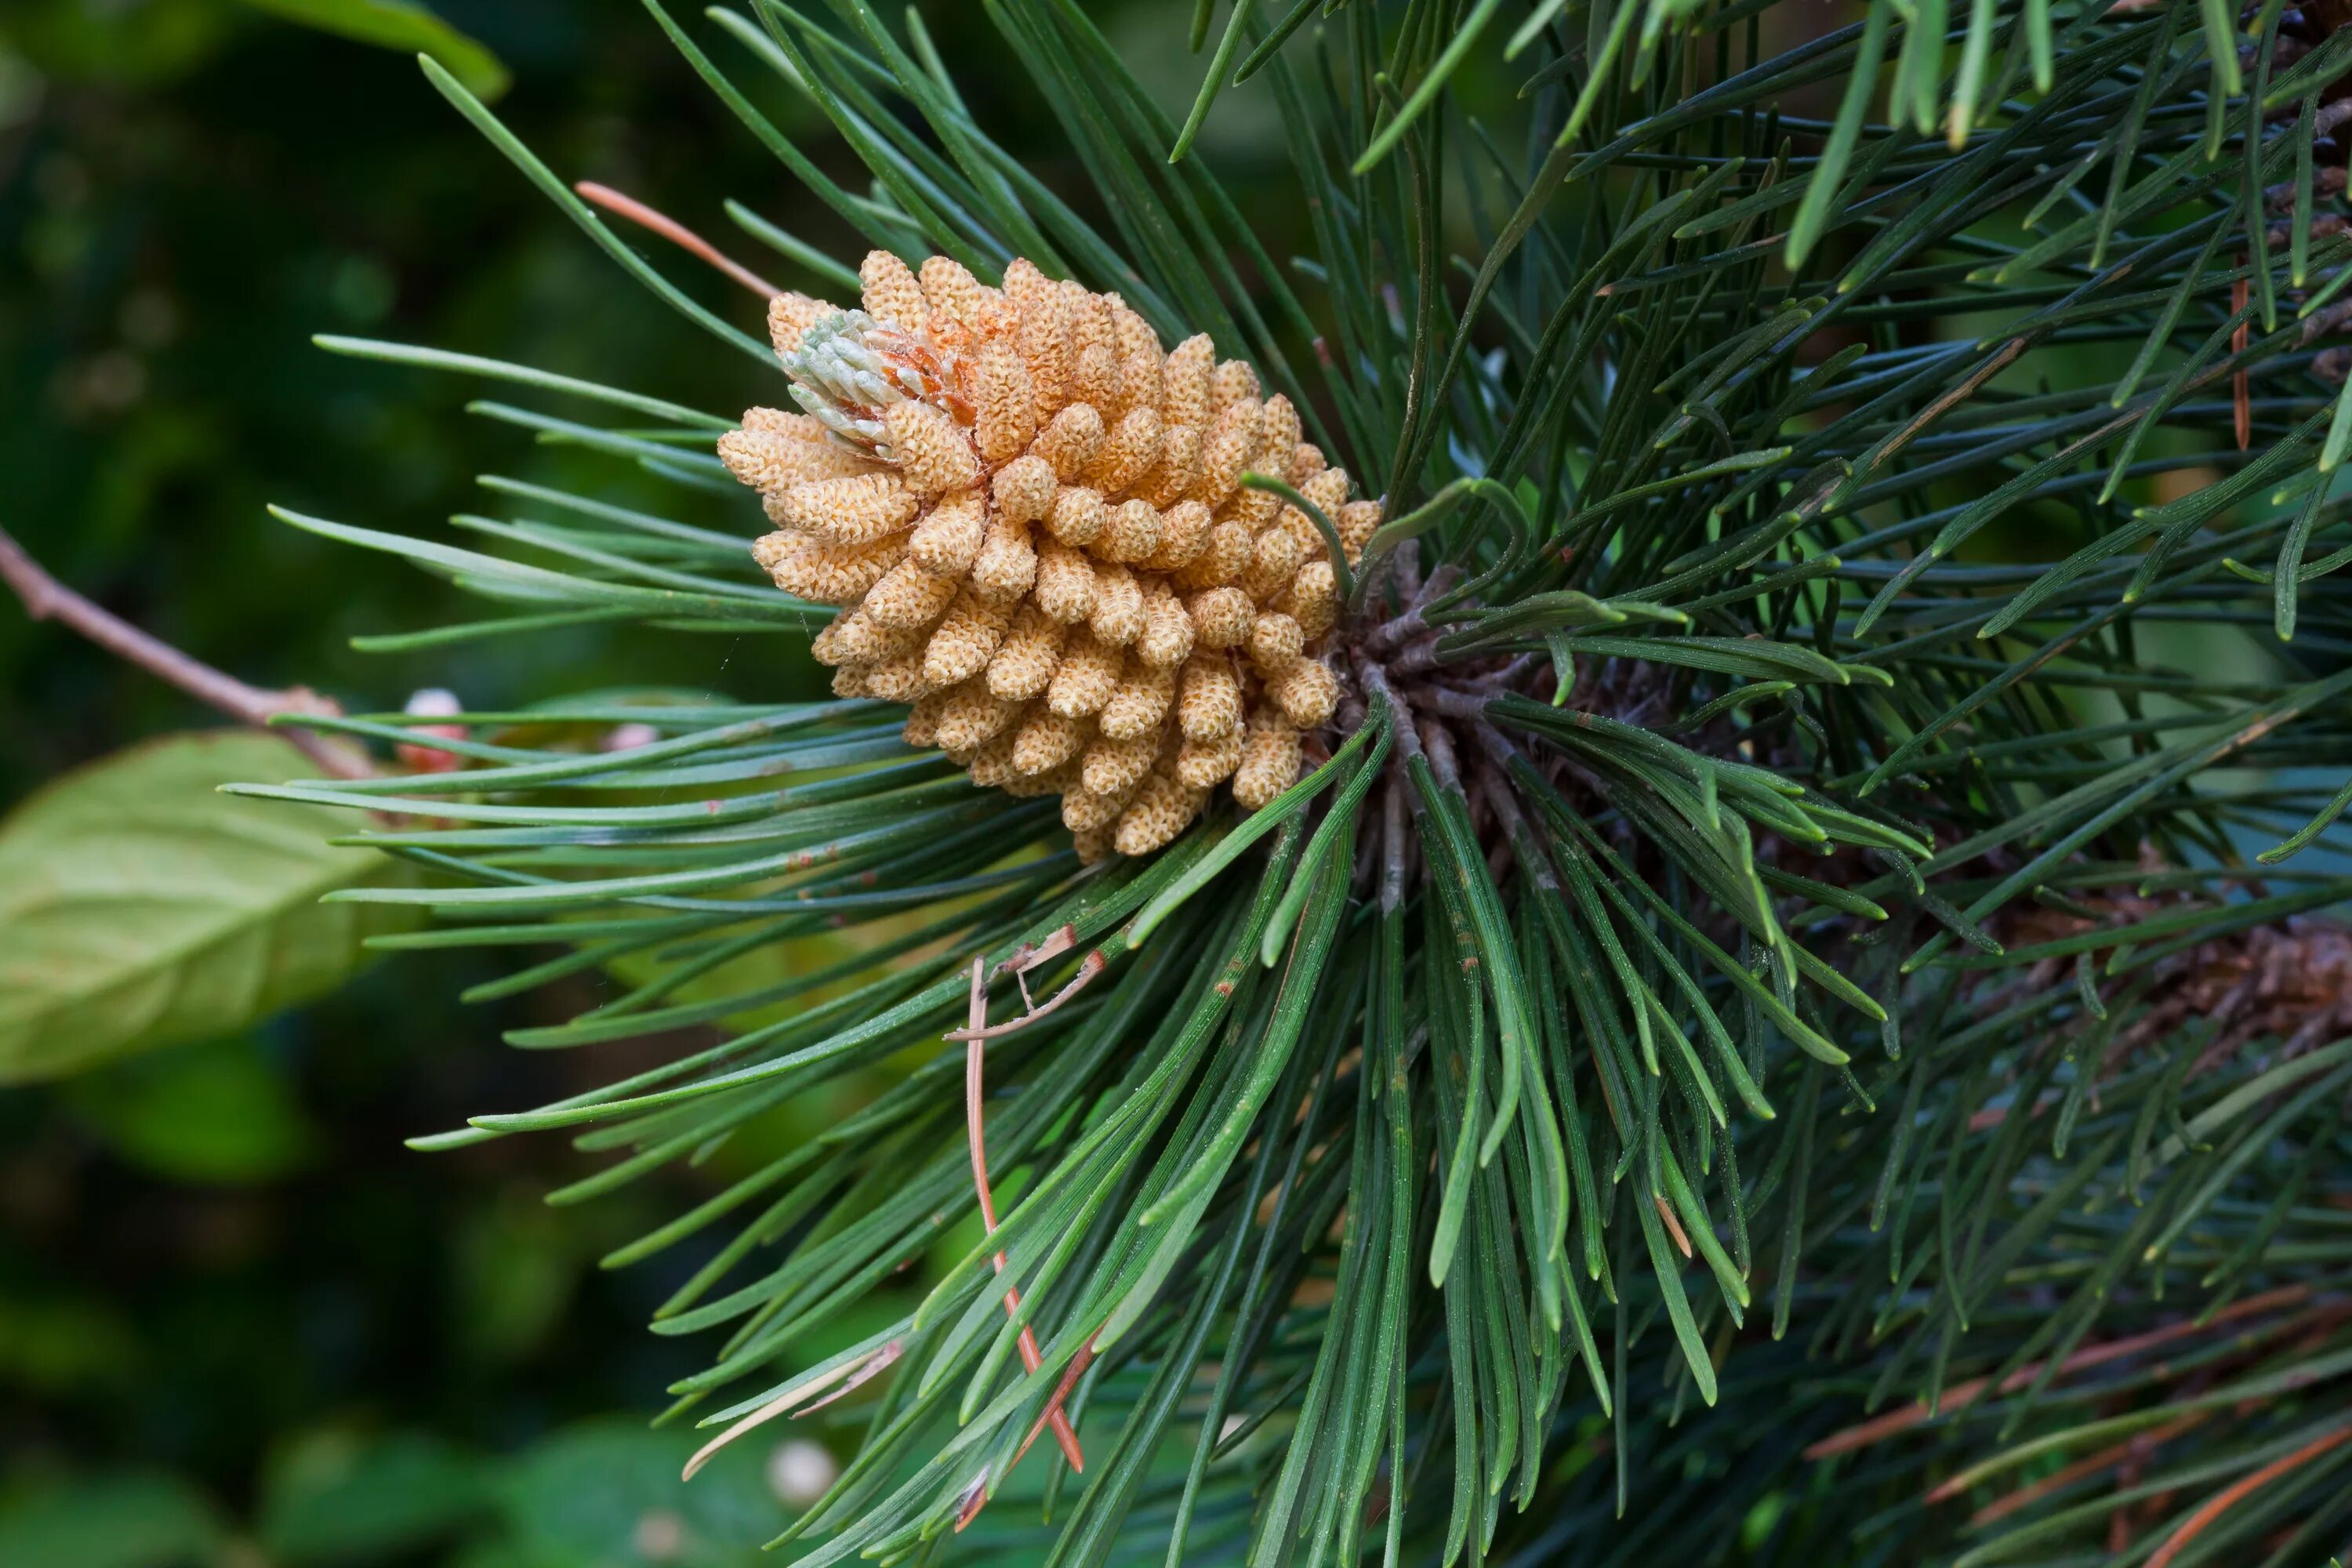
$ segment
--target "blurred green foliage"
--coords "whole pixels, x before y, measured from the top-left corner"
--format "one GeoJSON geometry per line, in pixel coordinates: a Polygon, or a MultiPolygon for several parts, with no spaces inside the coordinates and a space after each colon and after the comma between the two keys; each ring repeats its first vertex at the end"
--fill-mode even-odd
{"type": "Polygon", "coordinates": [[[744,1568],[782,1520],[761,1455],[748,1447],[722,1455],[688,1487],[677,1478],[689,1440],[605,1420],[570,1426],[507,1458],[469,1451],[430,1434],[407,1429],[373,1436],[324,1429],[293,1441],[268,1467],[253,1519],[240,1524],[187,1482],[162,1472],[130,1472],[29,1489],[0,1505],[0,1568],[196,1568],[215,1563],[261,1563],[302,1568],[441,1557],[459,1568],[744,1568]]]}
{"type": "Polygon", "coordinates": [[[512,79],[503,65],[486,47],[452,26],[418,0],[246,0],[248,4],[290,20],[365,43],[431,56],[478,96],[488,101],[503,94],[512,79]]]}
{"type": "MultiPolygon", "coordinates": [[[[457,995],[499,973],[475,955],[414,953],[373,967],[338,994],[230,1037],[190,1041],[47,1087],[0,1090],[0,1568],[392,1563],[529,1568],[740,1562],[787,1517],[763,1474],[775,1442],[748,1443],[681,1489],[686,1435],[642,1430],[667,1383],[703,1363],[705,1345],[646,1334],[646,1317],[707,1256],[691,1247],[611,1274],[595,1258],[684,1205],[660,1182],[560,1211],[542,1200],[593,1167],[553,1141],[509,1141],[428,1157],[401,1144],[486,1108],[539,1103],[609,1078],[623,1053],[512,1052],[498,1037],[593,1005],[596,979],[469,1008],[457,995]]],[[[487,504],[478,472],[563,484],[586,464],[613,500],[630,500],[626,470],[462,415],[480,385],[320,353],[314,331],[387,337],[544,365],[726,412],[776,396],[755,365],[700,338],[616,272],[456,118],[401,51],[432,40],[298,27],[285,16],[334,7],[245,0],[12,0],[0,9],[0,448],[7,530],[60,579],[193,654],[259,685],[309,684],[365,711],[440,685],[485,708],[601,686],[674,685],[774,700],[817,689],[811,667],[752,668],[719,641],[582,631],[414,655],[361,655],[348,639],[450,619],[461,602],[446,584],[272,523],[265,501],[411,531],[487,504]]],[[[656,203],[782,286],[814,280],[728,224],[724,197],[851,262],[856,252],[667,51],[634,0],[432,0],[430,15],[512,78],[499,112],[565,178],[593,178],[656,203]]],[[[158,680],[0,604],[0,815],[61,773],[141,741],[218,721],[158,680]]],[[[1263,90],[1225,95],[1198,149],[1233,173],[1274,256],[1304,248],[1305,213],[1245,178],[1280,149],[1263,90]]],[[[1074,200],[1085,184],[1051,118],[1004,73],[963,73],[974,109],[1074,200]]],[[[1197,79],[1180,6],[1095,6],[1162,100],[1181,112],[1197,79]]],[[[848,1085],[842,1100],[749,1128],[685,1180],[721,1185],[864,1092],[848,1085]]],[[[755,329],[759,302],[648,242],[648,253],[712,307],[755,329]]],[[[925,7],[948,58],[998,47],[977,6],[925,7]]],[[[806,105],[780,97],[766,108],[834,173],[864,186],[806,105]]],[[[712,497],[706,523],[756,531],[747,499],[712,497]]]]}

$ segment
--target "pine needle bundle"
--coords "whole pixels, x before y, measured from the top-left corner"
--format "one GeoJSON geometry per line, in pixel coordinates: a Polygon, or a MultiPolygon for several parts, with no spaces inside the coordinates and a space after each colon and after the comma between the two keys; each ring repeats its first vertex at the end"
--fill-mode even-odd
{"type": "Polygon", "coordinates": [[[1050,189],[975,121],[922,27],[852,0],[710,14],[733,68],[650,0],[654,22],[798,184],[865,237],[859,266],[753,224],[811,278],[751,334],[655,268],[444,72],[433,82],[614,258],[714,338],[779,372],[762,407],[719,413],[447,352],[334,340],[330,348],[506,380],[608,410],[608,422],[475,405],[674,485],[677,517],[494,477],[524,517],[460,520],[504,553],[284,513],[296,525],[442,572],[503,608],[404,647],[604,622],[814,642],[835,701],[557,700],[529,717],[641,727],[646,744],[582,752],[509,743],[506,714],[458,714],[453,771],[260,792],[389,814],[361,836],[433,875],[351,896],[429,905],[446,923],[389,946],[556,943],[501,992],[598,970],[639,976],[594,1012],[513,1037],[535,1049],[719,1031],[607,1087],[418,1141],[427,1148],[561,1130],[608,1161],[556,1198],[583,1201],[702,1153],[783,1104],[898,1066],[880,1093],[609,1259],[698,1258],[654,1325],[713,1347],[672,1408],[724,1444],[787,1415],[842,1424],[856,1457],[785,1538],[803,1561],[1528,1562],[2315,1560],[2352,1529],[2346,1154],[2352,967],[2336,835],[2347,747],[2346,415],[2338,81],[2352,44],[2312,12],[1881,0],[1833,29],[1770,1],[1492,5],[1235,6],[1188,123],[1163,113],[1073,0],[992,0],[1006,62],[1054,110],[1092,188],[1050,189]],[[1234,79],[1268,82],[1318,254],[1269,257],[1190,142],[1234,79]],[[758,106],[772,91],[815,105],[875,184],[848,191],[758,106]],[[975,1213],[977,1237],[918,1298],[893,1282],[975,1213]],[[1471,64],[1513,82],[1497,118],[1465,97],[1471,64]],[[737,959],[807,953],[747,987],[737,959]]]}

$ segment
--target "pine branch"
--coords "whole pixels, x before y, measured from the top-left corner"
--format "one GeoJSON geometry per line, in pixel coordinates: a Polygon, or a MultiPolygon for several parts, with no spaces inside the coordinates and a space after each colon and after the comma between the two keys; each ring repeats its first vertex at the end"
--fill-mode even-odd
{"type": "MultiPolygon", "coordinates": [[[[2332,496],[2351,220],[2315,164],[2352,37],[2273,6],[2241,59],[2227,16],[2084,5],[1874,6],[1859,26],[1782,40],[1757,5],[1538,6],[1506,38],[1496,7],[1234,10],[1192,114],[1179,127],[1075,4],[992,5],[1007,63],[1066,135],[1088,189],[1049,189],[975,117],[921,32],[850,0],[821,17],[763,0],[718,32],[815,109],[875,183],[838,184],[656,5],[656,21],[752,133],[876,249],[769,310],[793,404],[729,421],[589,383],[418,349],[370,351],[627,410],[625,426],[474,405],[666,487],[654,503],[493,480],[541,516],[459,519],[481,549],[288,516],[294,524],[457,577],[509,611],[435,634],[452,642],[590,621],[813,639],[841,701],[633,709],[651,744],[593,756],[473,733],[452,773],[268,792],[404,814],[369,840],[467,881],[371,891],[464,921],[433,941],[569,942],[501,992],[599,967],[624,978],[617,1000],[517,1044],[580,1045],[720,1023],[724,1040],[551,1105],[485,1115],[433,1147],[563,1127],[613,1161],[559,1195],[584,1199],[688,1157],[786,1100],[912,1059],[880,1094],[614,1257],[719,1238],[658,1315],[661,1331],[726,1334],[678,1399],[732,1436],[855,1389],[860,1458],[793,1531],[822,1557],[1033,1546],[990,1500],[1045,1429],[1087,1478],[1052,1526],[1061,1558],[1731,1560],[1743,1551],[1946,1555],[1969,1514],[1999,1542],[2177,1540],[2183,1552],[2339,1524],[2323,1402],[2346,1367],[2337,1168],[2352,1069],[2352,877],[2305,847],[2341,840],[2350,507],[2332,496]],[[1194,141],[1229,80],[1264,74],[1280,112],[1315,254],[1276,267],[1194,141]],[[976,1238],[899,1323],[814,1370],[782,1363],[963,1218],[976,1238]],[[1121,606],[1148,589],[1190,635],[1181,675],[1157,676],[1121,606]],[[1156,556],[1180,503],[1233,531],[1194,580],[1156,556]],[[1111,690],[1165,727],[1166,744],[1105,745],[1111,690]],[[1009,973],[1024,1010],[991,1026],[972,979],[1009,973]],[[2272,663],[2169,655],[2256,634],[2272,663]],[[788,977],[735,985],[730,964],[776,948],[788,977]],[[1473,113],[1471,61],[1521,89],[1473,113]],[[1789,111],[1827,83],[1835,119],[1789,111]]],[[[581,195],[716,256],[651,211],[560,180],[460,89],[436,84],[639,281],[742,348],[579,205],[581,195]]]]}

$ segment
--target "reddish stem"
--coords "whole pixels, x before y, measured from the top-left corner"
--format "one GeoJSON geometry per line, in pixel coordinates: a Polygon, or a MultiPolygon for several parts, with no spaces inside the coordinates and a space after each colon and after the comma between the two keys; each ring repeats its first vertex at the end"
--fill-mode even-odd
{"type": "Polygon", "coordinates": [[[572,187],[581,197],[666,238],[766,300],[785,292],[728,257],[688,227],[625,194],[592,181],[579,181],[572,187]]]}
{"type": "Polygon", "coordinates": [[[2144,1568],[2164,1568],[2210,1526],[2247,1496],[2352,1438],[2352,1426],[2345,1426],[2325,1435],[2292,1453],[2280,1458],[2226,1488],[2194,1511],[2148,1558],[2144,1568]]]}
{"type": "Polygon", "coordinates": [[[1060,1418],[1066,1403],[1096,1355],[1094,1341],[1091,1336],[1072,1361],[1045,1407],[1025,1436],[1012,1462],[1017,1464],[1035,1440],[1049,1420],[1060,1418]]]}
{"type": "MultiPolygon", "coordinates": [[[[60,584],[4,531],[0,529],[0,576],[35,620],[53,620],[240,722],[263,728],[286,716],[334,717],[341,711],[332,700],[300,686],[277,691],[254,687],[181,651],[60,584]]],[[[359,748],[314,730],[289,727],[281,732],[331,776],[349,779],[372,776],[376,769],[359,748]]]]}
{"type": "MultiPolygon", "coordinates": [[[[986,1231],[992,1236],[998,1226],[987,1170],[982,1114],[984,1093],[984,1040],[968,1037],[966,1083],[968,1141],[980,1207],[986,1231]]],[[[1074,1470],[1083,1473],[1083,1455],[1072,1428],[1058,1406],[1049,1405],[1048,1415],[1057,1443],[1074,1470]]],[[[970,1010],[970,1035],[975,1037],[986,1027],[985,971],[982,960],[973,960],[970,1010]]],[[[1034,1374],[1043,1363],[1033,1330],[1024,1325],[1019,1337],[1019,1354],[1026,1370],[1034,1374]]],[[[1016,1289],[1007,1289],[1003,1300],[1008,1317],[1016,1316],[1021,1300],[1016,1289]]],[[[999,1274],[1008,1266],[1006,1255],[999,1250],[992,1260],[999,1274]]]]}
{"type": "Polygon", "coordinates": [[[2144,1456],[2170,1439],[2204,1421],[2208,1413],[2197,1412],[2154,1429],[2136,1435],[2081,1460],[2074,1462],[2035,1482],[2006,1495],[1977,1510],[1968,1521],[1973,1529],[1991,1524],[2084,1478],[2137,1456],[2144,1456]]]}
{"type": "MultiPolygon", "coordinates": [[[[2209,1321],[2186,1320],[2137,1335],[2083,1348],[2066,1357],[2058,1369],[2062,1374],[2088,1368],[2203,1332],[2228,1321],[2304,1301],[2311,1293],[2308,1286],[2290,1286],[2249,1297],[2221,1310],[2209,1321]]],[[[1923,1401],[1849,1427],[1814,1443],[1804,1451],[1808,1459],[1820,1459],[1876,1444],[1928,1420],[1934,1413],[1923,1401]]],[[[1940,1414],[1953,1414],[1969,1406],[1985,1393],[1989,1380],[1978,1377],[1948,1389],[1940,1403],[1940,1414]]],[[[2033,1383],[2047,1363],[2037,1361],[2019,1369],[2002,1382],[2000,1393],[2012,1393],[2033,1383]]],[[[1939,1494],[1931,1494],[1929,1501],[1939,1500],[1939,1494]]]]}

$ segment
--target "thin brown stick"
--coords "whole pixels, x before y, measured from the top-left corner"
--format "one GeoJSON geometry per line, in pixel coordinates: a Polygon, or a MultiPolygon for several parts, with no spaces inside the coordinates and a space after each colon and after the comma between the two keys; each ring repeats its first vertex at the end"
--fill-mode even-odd
{"type": "Polygon", "coordinates": [[[1027,973],[1075,947],[1076,927],[1066,923],[1054,931],[1043,943],[1034,944],[1024,942],[1005,960],[990,972],[990,983],[1008,973],[1013,975],[1023,996],[1024,1009],[1034,1013],[1036,1005],[1026,983],[1027,973]]]}
{"type": "MultiPolygon", "coordinates": [[[[2308,1347],[2322,1342],[2347,1314],[2341,1310],[2317,1306],[2246,1331],[2222,1348],[2232,1360],[2278,1335],[2307,1325],[2315,1328],[2301,1347],[2286,1346],[2282,1352],[2289,1356],[2308,1353],[2308,1347]]],[[[2084,1358],[2107,1360],[2147,1347],[2143,1343],[2119,1342],[2070,1357],[2061,1372],[2072,1371],[2096,1362],[2084,1358]]],[[[1924,1496],[1927,1503],[1940,1503],[1967,1490],[1968,1471],[1938,1485],[1924,1496]]],[[[2149,1375],[2157,1382],[2168,1382],[2191,1370],[2189,1366],[2160,1360],[2148,1368],[2149,1375]]],[[[2017,1380],[2038,1369],[2030,1366],[2005,1384],[2002,1392],[2011,1392],[2017,1380]]],[[[2141,1342],[2155,1339],[2154,1333],[2140,1337],[2141,1342]]]]}
{"type": "MultiPolygon", "coordinates": [[[[975,958],[972,963],[966,1070],[968,1142],[977,1194],[985,1229],[992,1236],[998,1227],[987,1168],[982,1112],[984,1095],[984,1040],[977,1037],[987,1027],[984,961],[975,958]]],[[[1083,1453],[1066,1418],[1058,1409],[1052,1410],[1051,1420],[1056,1441],[1073,1469],[1084,1473],[1083,1453]]],[[[1034,1374],[1043,1362],[1033,1330],[1024,1324],[1019,1335],[1018,1351],[1025,1369],[1034,1374]]],[[[1003,1300],[1008,1317],[1017,1316],[1020,1300],[1017,1290],[1007,1289],[1003,1300]]],[[[999,1274],[1008,1266],[1006,1255],[999,1250],[992,1260],[999,1274]]]]}
{"type": "Polygon", "coordinates": [[[1096,1355],[1095,1341],[1091,1336],[1072,1361],[1045,1408],[1031,1426],[1011,1461],[1016,1465],[1028,1450],[1049,1421],[1061,1415],[1066,1403],[1096,1355]]]}
{"type": "Polygon", "coordinates": [[[2171,1438],[2204,1422],[2210,1412],[2194,1412],[2177,1420],[2131,1436],[1985,1505],[1969,1518],[1971,1528],[1981,1528],[2024,1509],[2082,1479],[2105,1469],[2135,1456],[2145,1456],[2171,1438]]]}
{"type": "Polygon", "coordinates": [[[1883,441],[1869,453],[1857,470],[1864,476],[1874,471],[1951,409],[1973,395],[1983,384],[2018,358],[2027,346],[2027,339],[2016,336],[2006,342],[1994,355],[1958,385],[1944,393],[1905,426],[1883,441]]]}
{"type": "Polygon", "coordinates": [[[616,190],[591,181],[576,181],[573,189],[582,198],[656,233],[767,300],[785,292],[730,258],[679,222],[616,190]]]}
{"type": "MultiPolygon", "coordinates": [[[[2079,1349],[2060,1363],[2060,1373],[2076,1372],[2199,1334],[2231,1321],[2303,1302],[2312,1293],[2308,1286],[2289,1286],[2245,1298],[2202,1321],[2191,1318],[2137,1335],[2079,1349]]],[[[1934,1414],[1950,1415],[1968,1407],[1985,1393],[1990,1380],[1977,1377],[1946,1391],[1937,1412],[1919,1402],[1848,1427],[1818,1441],[1804,1450],[1805,1458],[1820,1459],[1876,1444],[1930,1419],[1934,1414]]],[[[2018,1369],[2002,1381],[2000,1393],[2012,1393],[2030,1385],[2042,1373],[2047,1362],[2036,1361],[2018,1369]]]]}
{"type": "MultiPolygon", "coordinates": [[[[286,716],[336,717],[341,710],[334,701],[301,686],[276,691],[255,687],[196,659],[116,616],[58,582],[4,531],[0,529],[0,575],[35,620],[53,620],[240,722],[263,728],[286,716]]],[[[285,737],[333,777],[371,777],[377,770],[359,748],[309,728],[286,727],[285,737]]]]}
{"type": "Polygon", "coordinates": [[[1075,948],[1076,940],[1076,927],[1065,922],[1039,943],[1023,942],[989,973],[990,983],[1007,973],[1022,976],[1075,948]]]}
{"type": "Polygon", "coordinates": [[[1060,990],[1043,1003],[1033,1005],[1020,1016],[994,1026],[981,1026],[950,1033],[944,1038],[977,1046],[982,1042],[1008,1035],[1053,1012],[1105,970],[1107,963],[1100,950],[1088,952],[1072,979],[1060,990]]]}
{"type": "Polygon", "coordinates": [[[2352,1438],[2352,1426],[2341,1426],[2298,1449],[2273,1461],[2228,1487],[2196,1510],[2148,1558],[2144,1568],[2164,1568],[2219,1518],[2249,1495],[2352,1438]]]}

